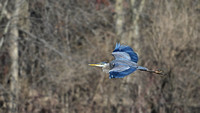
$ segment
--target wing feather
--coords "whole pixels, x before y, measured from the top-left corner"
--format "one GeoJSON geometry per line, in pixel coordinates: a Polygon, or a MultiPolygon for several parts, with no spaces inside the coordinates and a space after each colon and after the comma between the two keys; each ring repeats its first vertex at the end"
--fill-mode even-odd
{"type": "Polygon", "coordinates": [[[131,58],[129,54],[125,52],[113,52],[112,54],[115,58],[117,60],[121,60],[126,59],[127,60],[131,60],[131,58]]]}
{"type": "Polygon", "coordinates": [[[130,68],[126,70],[121,72],[113,71],[109,72],[109,78],[123,78],[128,75],[135,71],[137,69],[135,68],[130,68]]]}
{"type": "Polygon", "coordinates": [[[125,64],[115,64],[114,68],[109,71],[109,78],[122,78],[130,74],[136,70],[138,70],[134,67],[132,67],[125,64]]]}
{"type": "Polygon", "coordinates": [[[114,68],[113,68],[108,72],[115,72],[113,71],[117,72],[121,72],[126,70],[130,68],[128,65],[117,65],[115,64],[114,68]]]}
{"type": "Polygon", "coordinates": [[[126,60],[130,60],[136,63],[138,62],[138,55],[134,52],[132,48],[128,46],[121,45],[117,43],[115,48],[113,52],[112,53],[112,54],[115,58],[117,60],[124,60],[122,59],[126,60]]]}

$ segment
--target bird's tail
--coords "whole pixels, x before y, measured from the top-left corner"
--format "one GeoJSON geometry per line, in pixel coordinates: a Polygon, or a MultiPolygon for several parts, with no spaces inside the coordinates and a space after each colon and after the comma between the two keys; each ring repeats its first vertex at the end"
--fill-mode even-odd
{"type": "Polygon", "coordinates": [[[139,65],[137,69],[141,71],[145,71],[151,73],[153,73],[161,75],[166,75],[160,70],[149,70],[148,68],[140,66],[139,65]]]}

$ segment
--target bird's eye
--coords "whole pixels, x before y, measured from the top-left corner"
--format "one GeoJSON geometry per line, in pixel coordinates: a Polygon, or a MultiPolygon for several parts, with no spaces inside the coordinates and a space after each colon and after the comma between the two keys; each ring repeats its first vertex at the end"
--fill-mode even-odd
{"type": "Polygon", "coordinates": [[[115,65],[115,63],[112,63],[112,67],[116,66],[115,65]]]}

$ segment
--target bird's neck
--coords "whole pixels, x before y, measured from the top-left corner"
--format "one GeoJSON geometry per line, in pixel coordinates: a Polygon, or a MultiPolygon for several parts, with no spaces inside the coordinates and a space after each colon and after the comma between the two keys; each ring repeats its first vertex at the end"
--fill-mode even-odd
{"type": "Polygon", "coordinates": [[[104,66],[103,68],[102,66],[103,72],[109,73],[110,68],[109,63],[106,63],[104,66]]]}

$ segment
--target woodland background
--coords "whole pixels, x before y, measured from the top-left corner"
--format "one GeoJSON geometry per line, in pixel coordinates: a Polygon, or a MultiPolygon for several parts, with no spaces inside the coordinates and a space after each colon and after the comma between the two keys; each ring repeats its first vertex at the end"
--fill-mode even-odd
{"type": "Polygon", "coordinates": [[[0,112],[3,113],[99,113],[198,113],[200,110],[200,0],[0,0],[0,112]],[[103,61],[107,62],[113,60],[112,52],[117,42],[131,46],[139,54],[139,64],[147,67],[151,69],[159,69],[164,71],[168,75],[163,77],[153,74],[137,71],[130,75],[122,79],[109,79],[108,74],[102,72],[100,68],[89,67],[87,63],[97,63],[103,61]]]}

